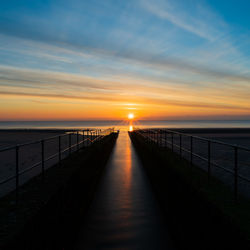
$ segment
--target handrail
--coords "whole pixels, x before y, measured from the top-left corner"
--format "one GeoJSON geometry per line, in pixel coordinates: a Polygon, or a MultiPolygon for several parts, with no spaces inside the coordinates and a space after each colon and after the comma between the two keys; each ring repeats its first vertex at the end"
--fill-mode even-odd
{"type": "Polygon", "coordinates": [[[44,171],[45,171],[44,167],[46,162],[54,158],[59,157],[58,162],[62,161],[61,160],[61,155],[68,151],[71,155],[71,150],[75,147],[77,151],[80,147],[87,147],[91,146],[95,142],[99,141],[106,136],[114,132],[114,128],[109,128],[105,129],[87,129],[79,130],[67,131],[63,134],[58,134],[58,135],[42,139],[21,144],[17,144],[17,145],[0,149],[0,153],[11,150],[15,150],[16,156],[16,172],[14,175],[10,176],[6,179],[0,180],[0,186],[12,180],[16,179],[16,187],[15,185],[16,194],[18,197],[19,181],[20,176],[41,165],[42,169],[43,177],[44,179],[44,171]],[[32,145],[34,144],[40,144],[42,149],[41,154],[41,160],[26,168],[21,170],[19,168],[19,162],[21,156],[19,152],[21,147],[32,145]],[[56,153],[45,158],[45,151],[44,144],[48,141],[54,139],[59,139],[58,142],[59,149],[56,153]],[[68,146],[62,150],[61,145],[61,138],[69,135],[68,142],[68,146]],[[72,134],[73,135],[77,136],[77,142],[72,145],[71,138],[72,134]],[[79,136],[82,136],[81,140],[79,140],[79,136]],[[88,142],[87,144],[84,142],[88,142]]]}
{"type": "MultiPolygon", "coordinates": [[[[143,129],[143,130],[147,131],[148,130],[160,130],[167,131],[174,134],[182,135],[188,137],[192,137],[196,139],[202,140],[207,142],[210,141],[210,142],[226,146],[234,147],[232,148],[237,147],[239,149],[243,150],[248,151],[250,152],[250,148],[245,147],[237,144],[233,144],[227,143],[220,141],[212,139],[205,138],[189,134],[183,133],[180,132],[167,129],[143,129]]],[[[137,131],[141,131],[142,129],[135,129],[132,131],[136,132],[137,131]]]]}
{"type": "Polygon", "coordinates": [[[168,131],[172,133],[172,132],[176,134],[180,134],[184,136],[191,137],[205,141],[210,141],[210,142],[226,146],[237,147],[242,150],[245,150],[250,152],[250,148],[245,147],[237,144],[233,144],[227,143],[220,141],[212,139],[209,139],[193,135],[179,132],[167,129],[167,131],[168,131]]]}
{"type": "Polygon", "coordinates": [[[214,166],[223,170],[228,173],[232,174],[234,177],[234,188],[235,200],[237,200],[238,194],[238,178],[245,181],[250,182],[250,179],[238,173],[239,163],[238,157],[239,151],[243,152],[250,153],[250,148],[245,147],[240,145],[227,143],[212,139],[205,138],[168,129],[162,128],[150,128],[142,129],[138,128],[134,129],[132,133],[136,133],[140,135],[145,138],[146,142],[151,142],[155,143],[158,147],[166,147],[171,148],[174,152],[179,154],[182,158],[182,152],[185,152],[191,156],[187,159],[193,164],[193,156],[207,163],[208,181],[210,178],[211,166],[214,166]],[[215,145],[217,144],[229,147],[233,149],[233,165],[232,169],[227,168],[217,163],[216,161],[211,159],[211,145],[215,145]],[[197,139],[202,141],[207,142],[207,158],[200,154],[194,152],[193,147],[194,143],[195,143],[193,139],[197,139]],[[183,137],[190,138],[190,143],[189,147],[183,146],[183,137]],[[179,135],[178,142],[180,143],[176,144],[176,137],[173,135],[179,135]],[[171,136],[170,138],[168,137],[169,133],[171,136]],[[166,136],[160,136],[164,134],[166,136]],[[177,149],[177,151],[173,149],[177,149]]]}

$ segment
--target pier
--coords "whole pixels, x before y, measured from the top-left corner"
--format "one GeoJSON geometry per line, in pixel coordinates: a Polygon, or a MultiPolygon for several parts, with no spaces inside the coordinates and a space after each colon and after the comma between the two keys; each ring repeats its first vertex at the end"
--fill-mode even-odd
{"type": "MultiPolygon", "coordinates": [[[[213,249],[249,249],[248,238],[250,232],[249,219],[250,201],[238,192],[238,186],[231,189],[219,177],[214,168],[224,166],[215,162],[214,147],[218,144],[237,151],[244,150],[248,152],[246,148],[188,134],[187,132],[162,129],[137,129],[129,132],[110,129],[102,131],[98,130],[76,131],[31,143],[41,145],[43,150],[50,140],[55,140],[54,145],[59,145],[56,152],[51,151],[52,156],[44,154],[45,150],[41,151],[42,160],[21,171],[27,171],[34,168],[39,172],[22,184],[15,182],[17,188],[1,199],[1,221],[0,226],[5,229],[5,234],[1,234],[0,242],[2,249],[34,249],[38,250],[59,249],[72,249],[76,250],[87,249],[167,249],[171,250],[178,249],[208,250],[213,249]],[[57,164],[44,166],[46,162],[53,156],[57,164]],[[197,146],[197,141],[205,142],[208,147],[197,146]],[[205,161],[206,165],[200,165],[200,160],[205,161]],[[64,137],[68,140],[61,143],[64,137]]],[[[18,180],[22,175],[18,172],[12,179],[18,180]]],[[[234,181],[241,177],[233,173],[234,181]]],[[[18,145],[18,149],[28,145],[18,145]]],[[[18,161],[23,156],[18,154],[18,161]]],[[[237,154],[236,164],[240,159],[237,154]]],[[[10,149],[3,149],[4,153],[10,149]]]]}
{"type": "Polygon", "coordinates": [[[123,131],[120,134],[110,159],[106,167],[105,173],[98,188],[95,198],[90,208],[85,221],[78,237],[77,245],[77,249],[169,249],[173,249],[172,242],[168,231],[168,227],[165,222],[157,200],[153,194],[151,186],[136,152],[130,140],[127,132],[123,131]]]}

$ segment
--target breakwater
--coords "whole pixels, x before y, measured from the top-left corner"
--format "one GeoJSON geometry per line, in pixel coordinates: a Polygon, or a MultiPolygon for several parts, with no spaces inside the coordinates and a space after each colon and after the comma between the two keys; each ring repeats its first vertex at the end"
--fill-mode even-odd
{"type": "Polygon", "coordinates": [[[110,133],[88,147],[83,147],[60,162],[46,170],[45,178],[40,174],[25,183],[19,191],[19,203],[15,202],[16,194],[12,193],[0,200],[1,204],[1,232],[0,239],[1,249],[71,249],[81,216],[85,213],[92,199],[96,186],[111,152],[117,137],[119,133],[110,133]]]}
{"type": "Polygon", "coordinates": [[[167,220],[171,226],[172,237],[180,249],[185,249],[189,248],[194,249],[249,249],[249,201],[242,199],[236,204],[234,200],[234,193],[217,178],[210,176],[210,181],[208,182],[207,172],[193,164],[179,154],[180,147],[177,152],[168,147],[164,147],[160,145],[163,141],[156,139],[161,137],[161,133],[157,134],[157,130],[152,130],[152,140],[144,135],[139,131],[130,132],[130,136],[151,182],[154,190],[160,202],[167,220]]]}

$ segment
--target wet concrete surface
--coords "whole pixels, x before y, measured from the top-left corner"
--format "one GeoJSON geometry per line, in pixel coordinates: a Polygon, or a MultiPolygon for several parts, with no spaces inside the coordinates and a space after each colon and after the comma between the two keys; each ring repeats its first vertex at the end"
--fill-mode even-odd
{"type": "Polygon", "coordinates": [[[77,240],[76,249],[156,249],[173,249],[172,243],[168,233],[168,229],[164,220],[157,202],[152,192],[150,184],[130,140],[127,132],[122,131],[119,136],[113,152],[109,161],[93,202],[81,229],[77,240]]]}

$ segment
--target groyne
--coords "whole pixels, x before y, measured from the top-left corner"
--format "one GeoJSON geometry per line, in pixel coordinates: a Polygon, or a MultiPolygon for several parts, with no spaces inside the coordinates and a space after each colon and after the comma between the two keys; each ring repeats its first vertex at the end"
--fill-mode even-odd
{"type": "Polygon", "coordinates": [[[208,183],[207,173],[203,170],[193,165],[178,154],[167,148],[160,147],[156,140],[152,142],[136,132],[130,132],[130,137],[143,163],[145,169],[152,184],[154,191],[158,198],[165,215],[165,217],[171,228],[170,232],[179,249],[249,249],[249,201],[242,199],[238,203],[234,202],[232,191],[216,178],[212,177],[208,183]]]}
{"type": "Polygon", "coordinates": [[[7,249],[71,249],[74,238],[78,229],[80,220],[87,210],[92,199],[97,184],[111,152],[118,135],[117,133],[112,133],[93,143],[90,147],[84,147],[71,154],[71,156],[52,167],[47,170],[45,178],[40,175],[33,178],[22,186],[22,188],[19,192],[19,199],[18,204],[13,202],[15,195],[13,193],[1,199],[0,203],[1,207],[1,220],[0,249],[7,249]]]}

